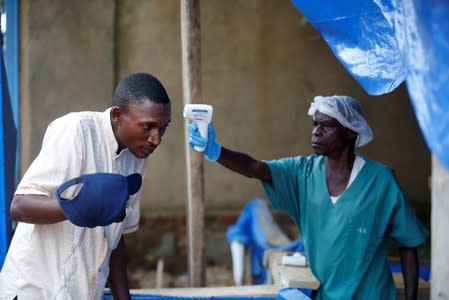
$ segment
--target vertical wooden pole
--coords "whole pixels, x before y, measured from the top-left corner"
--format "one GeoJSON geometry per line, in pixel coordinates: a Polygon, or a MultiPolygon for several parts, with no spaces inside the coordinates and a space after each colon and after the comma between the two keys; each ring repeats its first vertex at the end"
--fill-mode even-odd
{"type": "MultiPolygon", "coordinates": [[[[205,286],[205,264],[204,229],[204,192],[203,161],[202,154],[192,151],[186,142],[186,149],[187,175],[187,190],[188,194],[187,205],[187,222],[188,266],[190,287],[200,287],[205,286]]],[[[184,104],[195,103],[201,102],[201,72],[200,7],[199,0],[181,0],[181,23],[182,57],[183,94],[184,104]]]]}
{"type": "Polygon", "coordinates": [[[435,156],[432,156],[432,177],[431,182],[432,188],[431,195],[432,201],[431,224],[431,299],[449,299],[449,270],[448,266],[449,240],[448,236],[449,228],[449,173],[438,160],[435,156]]]}

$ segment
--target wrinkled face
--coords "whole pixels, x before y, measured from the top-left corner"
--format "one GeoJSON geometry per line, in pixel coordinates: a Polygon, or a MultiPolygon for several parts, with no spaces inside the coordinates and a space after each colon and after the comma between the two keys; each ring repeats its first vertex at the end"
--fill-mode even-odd
{"type": "Polygon", "coordinates": [[[127,147],[133,155],[139,158],[146,158],[158,147],[167,128],[171,120],[171,104],[165,104],[157,103],[150,101],[145,101],[141,103],[130,102],[128,106],[128,112],[123,112],[119,107],[112,107],[111,116],[115,136],[119,145],[119,151],[127,147]]]}
{"type": "Polygon", "coordinates": [[[352,146],[356,137],[356,133],[349,129],[344,127],[335,119],[318,111],[314,115],[313,121],[312,140],[312,147],[316,154],[324,155],[328,156],[334,154],[339,154],[346,148],[352,146]]]}

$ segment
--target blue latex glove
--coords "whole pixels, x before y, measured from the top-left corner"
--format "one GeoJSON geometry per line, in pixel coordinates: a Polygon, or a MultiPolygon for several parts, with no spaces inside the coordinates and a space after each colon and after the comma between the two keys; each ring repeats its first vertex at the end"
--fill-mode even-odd
{"type": "Polygon", "coordinates": [[[194,146],[206,147],[203,153],[208,161],[216,161],[220,157],[222,145],[215,140],[215,129],[213,123],[208,124],[208,138],[207,140],[201,137],[197,124],[194,122],[188,125],[188,130],[190,134],[188,142],[190,146],[194,151],[194,146]]]}

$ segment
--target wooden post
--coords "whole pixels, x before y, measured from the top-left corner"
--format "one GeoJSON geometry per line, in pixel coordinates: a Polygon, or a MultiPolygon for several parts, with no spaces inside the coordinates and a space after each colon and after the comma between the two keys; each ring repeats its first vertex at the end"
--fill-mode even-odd
{"type": "MultiPolygon", "coordinates": [[[[189,281],[191,287],[200,287],[205,286],[205,264],[204,229],[204,189],[203,166],[203,159],[202,154],[192,151],[186,142],[186,149],[187,175],[187,190],[188,194],[187,205],[187,246],[189,281]]],[[[184,104],[196,103],[201,102],[201,72],[200,7],[199,0],[181,0],[181,23],[182,57],[183,94],[184,104]]]]}
{"type": "Polygon", "coordinates": [[[432,187],[431,196],[432,200],[431,223],[431,231],[432,229],[431,239],[431,299],[449,299],[449,271],[448,264],[449,242],[448,234],[449,230],[449,173],[438,160],[435,156],[432,156],[432,177],[431,182],[432,187]]]}

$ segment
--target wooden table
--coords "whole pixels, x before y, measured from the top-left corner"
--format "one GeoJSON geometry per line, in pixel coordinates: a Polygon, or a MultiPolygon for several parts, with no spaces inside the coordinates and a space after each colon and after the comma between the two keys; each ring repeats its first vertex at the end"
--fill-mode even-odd
{"type": "Polygon", "coordinates": [[[308,266],[291,266],[282,264],[282,257],[292,253],[275,250],[270,250],[265,252],[264,257],[264,266],[269,269],[270,275],[274,284],[283,287],[297,288],[318,289],[320,285],[320,283],[312,273],[308,266]]]}
{"type": "MultiPolygon", "coordinates": [[[[291,252],[286,252],[275,250],[270,250],[265,252],[264,259],[264,266],[268,268],[272,279],[273,284],[283,287],[317,289],[319,288],[320,283],[312,273],[308,266],[303,267],[297,266],[288,266],[282,264],[282,257],[291,254],[291,252]]],[[[430,299],[430,283],[422,279],[419,279],[418,292],[418,299],[423,300],[430,299]]],[[[393,276],[398,295],[398,299],[403,299],[404,295],[404,285],[402,273],[396,271],[393,276]]]]}

